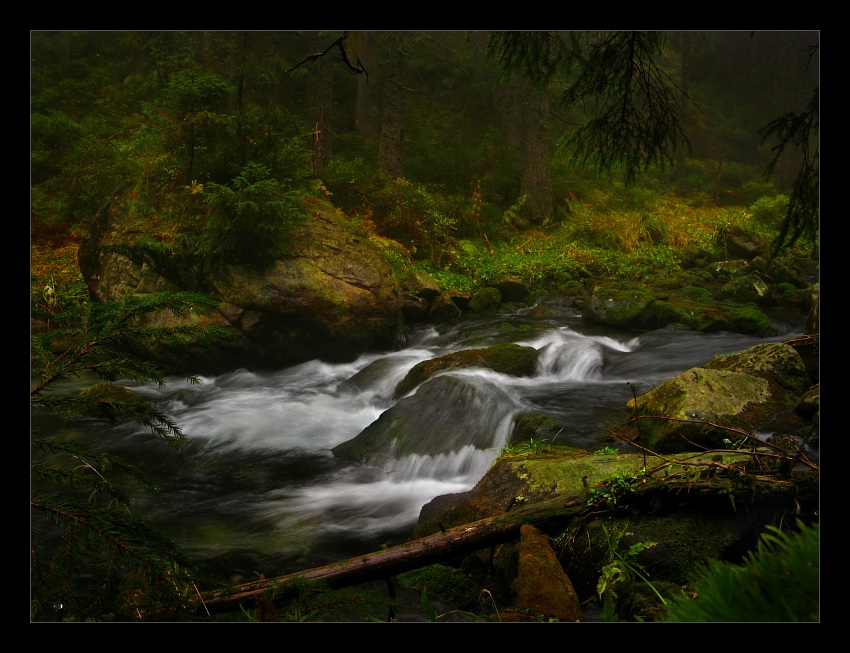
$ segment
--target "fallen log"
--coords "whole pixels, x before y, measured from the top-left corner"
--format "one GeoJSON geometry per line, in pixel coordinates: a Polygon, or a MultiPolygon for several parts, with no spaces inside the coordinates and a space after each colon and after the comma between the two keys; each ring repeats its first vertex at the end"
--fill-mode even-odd
{"type": "Polygon", "coordinates": [[[255,581],[228,589],[209,592],[194,600],[200,610],[211,614],[234,610],[240,605],[253,606],[258,597],[275,586],[281,591],[276,598],[286,598],[286,584],[293,580],[322,581],[330,588],[335,589],[385,578],[423,567],[450,556],[469,553],[519,538],[520,529],[524,524],[545,525],[570,519],[588,508],[586,493],[579,493],[534,504],[457,527],[383,550],[331,564],[283,576],[255,581]]]}
{"type": "MultiPolygon", "coordinates": [[[[263,579],[229,588],[206,592],[190,601],[199,611],[213,614],[236,610],[239,606],[254,607],[257,599],[270,589],[277,589],[274,600],[290,598],[298,592],[298,586],[291,581],[321,581],[332,590],[386,578],[426,566],[453,556],[469,554],[479,550],[519,539],[521,526],[528,524],[543,530],[563,527],[577,516],[605,509],[610,500],[610,486],[599,484],[579,492],[512,509],[503,513],[449,529],[406,543],[339,562],[269,579],[263,579]],[[593,489],[609,493],[592,501],[593,489]]],[[[736,498],[748,498],[790,493],[799,497],[818,497],[817,474],[803,473],[794,480],[756,479],[743,486],[731,478],[718,478],[687,480],[672,477],[639,483],[628,490],[628,497],[633,499],[651,492],[658,491],[731,500],[734,510],[736,498]]],[[[622,505],[622,498],[615,504],[622,505]]]]}

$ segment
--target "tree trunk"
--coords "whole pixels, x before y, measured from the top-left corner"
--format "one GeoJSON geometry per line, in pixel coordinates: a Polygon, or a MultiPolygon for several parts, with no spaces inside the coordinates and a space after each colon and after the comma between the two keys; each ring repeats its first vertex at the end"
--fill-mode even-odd
{"type": "Polygon", "coordinates": [[[521,159],[518,154],[522,140],[521,117],[519,106],[521,92],[519,79],[515,75],[511,75],[509,79],[498,87],[495,94],[495,99],[499,112],[505,148],[515,157],[517,162],[521,159]]]}
{"type": "Polygon", "coordinates": [[[403,176],[403,126],[405,106],[403,87],[405,64],[402,48],[404,38],[402,34],[392,34],[388,33],[386,37],[388,44],[388,51],[383,88],[383,99],[381,117],[381,128],[378,158],[378,170],[394,178],[403,176]]]}
{"type": "MultiPolygon", "coordinates": [[[[682,33],[682,43],[679,98],[680,107],[682,114],[682,126],[683,130],[687,131],[689,108],[689,101],[688,97],[690,73],[689,69],[690,59],[691,33],[686,31],[682,33]]],[[[677,148],[676,161],[676,176],[681,182],[686,178],[686,172],[687,155],[685,145],[679,144],[677,148]]]]}
{"type": "MultiPolygon", "coordinates": [[[[469,554],[482,549],[519,539],[521,527],[529,523],[543,531],[563,529],[575,517],[590,513],[603,514],[605,510],[614,507],[602,499],[594,503],[588,501],[591,488],[609,494],[612,489],[603,482],[583,491],[516,508],[507,512],[455,527],[378,552],[283,576],[251,582],[226,590],[208,592],[192,601],[198,611],[213,614],[236,610],[239,605],[252,606],[261,595],[273,588],[277,588],[276,601],[291,598],[297,593],[297,585],[288,589],[285,584],[296,579],[325,582],[332,590],[389,577],[436,563],[449,557],[469,554]]],[[[803,472],[792,474],[791,479],[755,481],[749,487],[735,478],[716,477],[698,480],[665,478],[633,486],[628,494],[629,502],[656,492],[670,493],[691,501],[703,499],[751,499],[766,500],[772,497],[790,495],[799,509],[800,501],[816,500],[819,495],[818,475],[803,472]]],[[[623,497],[616,505],[621,507],[625,502],[623,497]]],[[[667,462],[658,467],[667,469],[667,462]]]]}
{"type": "MultiPolygon", "coordinates": [[[[312,100],[309,114],[308,132],[310,136],[310,147],[312,154],[313,177],[319,179],[323,178],[332,155],[332,134],[331,127],[333,123],[331,114],[333,94],[333,68],[334,62],[325,57],[320,57],[315,63],[315,71],[308,79],[308,97],[312,100]]],[[[314,39],[318,38],[315,34],[314,39]]]]}
{"type": "Polygon", "coordinates": [[[70,31],[61,31],[56,34],[59,40],[58,57],[58,65],[63,69],[68,68],[70,61],[70,31]]]}
{"type": "Polygon", "coordinates": [[[524,84],[527,88],[523,96],[522,113],[525,136],[525,155],[522,168],[521,187],[521,194],[527,197],[525,207],[523,212],[533,224],[544,225],[550,223],[554,215],[553,193],[551,175],[551,150],[549,141],[548,104],[548,92],[535,93],[529,84],[524,84]]]}
{"type": "Polygon", "coordinates": [[[548,111],[548,98],[545,91],[541,94],[536,93],[528,82],[513,75],[501,89],[498,96],[500,104],[505,145],[509,151],[516,153],[516,159],[520,167],[520,195],[527,196],[522,215],[532,224],[544,224],[550,221],[554,214],[551,173],[551,150],[549,142],[548,111]]]}
{"type": "Polygon", "coordinates": [[[374,141],[378,139],[380,121],[378,89],[379,79],[377,75],[375,33],[368,31],[358,33],[358,55],[368,75],[358,75],[355,114],[355,130],[368,141],[374,141]]]}
{"type": "MultiPolygon", "coordinates": [[[[206,593],[203,598],[195,601],[200,611],[206,610],[211,614],[236,609],[240,603],[253,605],[257,598],[272,587],[284,585],[294,579],[325,582],[330,587],[335,589],[388,577],[423,567],[450,556],[465,554],[519,538],[520,527],[525,524],[544,525],[568,520],[588,507],[583,493],[550,500],[453,528],[378,552],[283,576],[244,584],[233,589],[206,593]]],[[[286,591],[283,587],[276,598],[286,598],[286,591]]]]}

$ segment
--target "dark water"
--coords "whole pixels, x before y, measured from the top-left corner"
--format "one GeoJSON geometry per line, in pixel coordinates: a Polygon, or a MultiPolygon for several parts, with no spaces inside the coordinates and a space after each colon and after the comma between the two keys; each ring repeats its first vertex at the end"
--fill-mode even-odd
{"type": "MultiPolygon", "coordinates": [[[[408,540],[423,505],[438,495],[467,491],[483,476],[509,438],[516,414],[531,410],[547,413],[562,426],[555,442],[598,449],[606,429],[625,421],[625,403],[685,369],[706,363],[716,355],[740,351],[762,342],[783,340],[802,334],[803,318],[795,315],[776,317],[777,336],[766,339],[728,333],[702,334],[672,328],[647,333],[586,328],[575,309],[560,307],[557,317],[537,318],[534,310],[417,329],[397,351],[366,354],[346,365],[311,362],[273,372],[235,371],[191,385],[175,377],[162,390],[152,385],[136,388],[176,420],[189,441],[179,450],[163,444],[150,432],[133,425],[113,428],[85,424],[86,439],[136,462],[164,488],[160,494],[137,493],[133,509],[153,520],[210,573],[238,579],[280,575],[366,553],[408,540]],[[534,347],[541,352],[539,369],[532,378],[513,378],[482,369],[457,370],[449,373],[464,378],[466,392],[436,392],[432,401],[393,398],[395,386],[416,363],[454,351],[481,347],[506,341],[534,347]],[[433,452],[397,457],[390,452],[374,464],[358,465],[336,459],[330,449],[354,437],[388,410],[416,410],[415,424],[433,452]]],[[[31,421],[34,432],[60,428],[50,417],[36,414],[31,421]]],[[[425,384],[411,394],[427,392],[425,384]]]]}

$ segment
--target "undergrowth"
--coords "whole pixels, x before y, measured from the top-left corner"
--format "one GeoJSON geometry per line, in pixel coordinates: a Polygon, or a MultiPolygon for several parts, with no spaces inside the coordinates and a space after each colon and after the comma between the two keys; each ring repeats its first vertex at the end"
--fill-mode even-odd
{"type": "Polygon", "coordinates": [[[797,530],[783,531],[773,526],[768,526],[768,532],[763,534],[755,550],[747,553],[741,565],[713,562],[704,568],[693,585],[692,596],[675,601],[668,609],[665,621],[674,622],[811,622],[820,620],[819,523],[811,525],[800,524],[797,530]]]}

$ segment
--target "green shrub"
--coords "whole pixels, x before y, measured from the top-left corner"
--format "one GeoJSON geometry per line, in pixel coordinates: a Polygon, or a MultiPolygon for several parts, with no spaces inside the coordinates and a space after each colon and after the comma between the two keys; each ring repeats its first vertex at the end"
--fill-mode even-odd
{"type": "Polygon", "coordinates": [[[334,204],[353,217],[372,219],[371,199],[375,184],[375,166],[372,161],[359,156],[349,160],[334,157],[326,168],[325,180],[326,185],[333,197],[334,204]]]}
{"type": "Polygon", "coordinates": [[[237,263],[259,267],[269,264],[279,253],[285,243],[284,238],[289,228],[304,217],[297,203],[301,193],[294,190],[286,191],[278,181],[269,177],[270,171],[266,166],[252,163],[247,165],[233,181],[233,188],[212,183],[206,189],[206,201],[211,208],[199,247],[199,252],[210,264],[227,263],[237,263]]]}
{"type": "Polygon", "coordinates": [[[457,220],[450,206],[438,195],[430,193],[425,187],[401,178],[386,181],[374,189],[371,207],[372,219],[380,234],[398,241],[404,245],[415,259],[441,264],[444,251],[457,226],[457,220]]]}
{"type": "Polygon", "coordinates": [[[742,565],[714,563],[704,569],[694,584],[695,597],[677,600],[668,608],[666,621],[675,622],[802,622],[819,621],[820,580],[819,575],[819,524],[810,526],[801,524],[796,532],[784,532],[772,526],[761,538],[756,550],[746,555],[742,565]]]}
{"type": "Polygon", "coordinates": [[[758,199],[749,206],[749,210],[752,214],[754,219],[761,223],[772,226],[778,226],[784,217],[788,206],[788,196],[780,194],[773,196],[763,196],[758,199]]]}
{"type": "Polygon", "coordinates": [[[776,187],[772,181],[765,179],[762,175],[758,178],[749,180],[742,185],[739,194],[738,203],[742,205],[747,205],[753,202],[757,202],[761,197],[773,197],[777,192],[776,187]]]}

